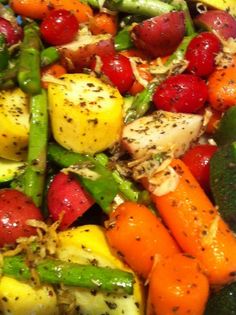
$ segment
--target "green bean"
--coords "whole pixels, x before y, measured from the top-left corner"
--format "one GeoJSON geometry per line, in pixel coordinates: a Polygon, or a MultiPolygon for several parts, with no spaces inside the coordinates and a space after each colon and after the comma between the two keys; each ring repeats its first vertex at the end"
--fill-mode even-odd
{"type": "MultiPolygon", "coordinates": [[[[63,284],[69,286],[74,286],[84,288],[91,290],[99,290],[111,293],[126,294],[133,294],[133,289],[134,277],[132,273],[118,269],[114,269],[106,267],[100,267],[92,265],[81,265],[76,263],[66,262],[54,259],[48,258],[34,264],[34,267],[39,277],[39,279],[42,283],[53,284],[63,284]]],[[[21,255],[10,257],[4,257],[2,269],[2,274],[22,281],[31,280],[31,273],[26,261],[25,257],[21,255]]]]}

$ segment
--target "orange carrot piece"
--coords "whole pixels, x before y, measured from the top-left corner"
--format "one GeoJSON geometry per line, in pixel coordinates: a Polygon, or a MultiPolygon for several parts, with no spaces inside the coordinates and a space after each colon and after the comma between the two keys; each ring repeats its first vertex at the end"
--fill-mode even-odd
{"type": "Polygon", "coordinates": [[[214,285],[222,285],[236,280],[236,239],[232,232],[220,216],[218,212],[202,189],[185,164],[180,159],[174,159],[171,166],[176,170],[180,177],[179,182],[175,191],[159,197],[153,195],[153,200],[157,207],[162,218],[172,233],[172,234],[182,249],[187,253],[198,258],[205,268],[209,279],[210,283],[214,285]]]}
{"type": "Polygon", "coordinates": [[[11,8],[18,14],[27,17],[34,19],[41,19],[45,17],[50,11],[49,10],[49,0],[11,0],[10,3],[11,8]]]}
{"type": "Polygon", "coordinates": [[[92,17],[89,22],[89,28],[93,35],[104,34],[108,34],[115,35],[117,32],[117,17],[113,15],[101,12],[99,12],[92,17]]]}
{"type": "Polygon", "coordinates": [[[64,9],[72,12],[76,17],[78,21],[82,23],[87,21],[93,16],[93,12],[90,6],[85,3],[83,3],[78,0],[69,0],[71,1],[65,0],[10,0],[10,4],[12,8],[17,14],[34,19],[42,19],[53,9],[64,9]]]}
{"type": "MultiPolygon", "coordinates": [[[[154,78],[148,70],[148,64],[141,64],[137,66],[137,69],[139,73],[140,77],[149,82],[154,78]]],[[[135,80],[129,91],[129,92],[131,95],[135,95],[140,92],[144,89],[143,85],[137,80],[135,80]]]]}
{"type": "Polygon", "coordinates": [[[106,235],[109,243],[132,269],[145,279],[147,278],[153,264],[153,261],[160,260],[164,257],[168,257],[180,251],[176,243],[170,235],[168,231],[161,222],[146,206],[132,202],[125,202],[119,206],[111,214],[107,226],[106,235]]]}
{"type": "Polygon", "coordinates": [[[208,79],[208,84],[209,102],[211,107],[219,111],[223,112],[232,106],[236,105],[236,57],[234,57],[232,65],[226,68],[222,69],[217,69],[212,73],[208,79]]]}
{"type": "Polygon", "coordinates": [[[203,315],[209,292],[209,283],[207,278],[204,274],[197,259],[181,254],[176,254],[174,256],[162,261],[153,268],[150,277],[147,308],[147,315],[171,315],[175,314],[184,315],[203,315]]]}
{"type": "Polygon", "coordinates": [[[216,131],[218,127],[220,121],[222,117],[222,113],[218,111],[214,110],[212,110],[212,115],[206,127],[206,133],[209,134],[214,134],[216,131]]]}
{"type": "Polygon", "coordinates": [[[41,83],[42,87],[46,89],[48,88],[48,82],[45,80],[43,80],[43,77],[47,75],[50,75],[56,77],[54,78],[58,78],[64,74],[67,73],[66,69],[62,66],[60,64],[56,63],[43,68],[41,72],[41,79],[42,77],[41,83]]]}

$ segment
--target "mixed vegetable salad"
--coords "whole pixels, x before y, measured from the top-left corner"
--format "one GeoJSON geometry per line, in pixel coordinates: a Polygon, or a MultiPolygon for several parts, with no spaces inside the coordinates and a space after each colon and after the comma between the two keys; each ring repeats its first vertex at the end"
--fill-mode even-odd
{"type": "Polygon", "coordinates": [[[70,315],[171,315],[236,315],[236,200],[235,196],[236,174],[236,4],[234,0],[166,0],[2,0],[0,4],[0,241],[1,250],[0,314],[25,315],[70,315]]]}

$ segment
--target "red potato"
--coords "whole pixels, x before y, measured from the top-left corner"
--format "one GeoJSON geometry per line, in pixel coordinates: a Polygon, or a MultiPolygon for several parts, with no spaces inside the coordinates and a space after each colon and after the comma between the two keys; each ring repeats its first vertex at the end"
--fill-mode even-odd
{"type": "MultiPolygon", "coordinates": [[[[104,39],[95,40],[90,43],[83,45],[77,45],[77,42],[72,42],[71,44],[63,46],[59,46],[58,48],[62,65],[70,72],[80,72],[83,68],[87,67],[89,68],[96,55],[102,58],[102,57],[115,54],[115,50],[113,40],[110,38],[106,38],[104,39]]],[[[97,36],[91,36],[92,38],[97,36]]]]}
{"type": "Polygon", "coordinates": [[[183,38],[185,33],[184,13],[181,11],[177,12],[173,12],[154,17],[144,21],[134,27],[132,31],[132,37],[137,48],[142,50],[149,54],[150,56],[155,58],[168,55],[174,52],[174,51],[183,38]]]}
{"type": "Polygon", "coordinates": [[[1,33],[5,36],[7,44],[10,45],[16,44],[17,43],[22,39],[23,33],[22,29],[20,26],[16,25],[14,25],[9,21],[2,17],[0,17],[0,33],[1,33]]]}
{"type": "Polygon", "coordinates": [[[81,186],[78,181],[71,176],[63,173],[58,173],[54,178],[49,188],[47,198],[48,204],[48,208],[51,216],[54,221],[61,219],[60,229],[63,230],[70,226],[78,217],[82,216],[84,212],[90,208],[94,203],[93,199],[90,196],[81,186]],[[63,214],[62,218],[59,217],[63,214]]]}
{"type": "Polygon", "coordinates": [[[212,31],[216,32],[219,36],[226,40],[231,37],[236,39],[236,19],[232,16],[226,11],[218,10],[210,10],[205,13],[200,14],[195,18],[194,23],[201,28],[205,30],[212,31]]]}
{"type": "Polygon", "coordinates": [[[15,242],[17,238],[22,237],[28,237],[32,235],[36,234],[36,229],[27,225],[27,221],[32,219],[39,220],[43,219],[40,211],[27,196],[20,192],[16,190],[12,189],[1,189],[0,192],[0,246],[4,246],[6,244],[11,244],[15,242]]]}

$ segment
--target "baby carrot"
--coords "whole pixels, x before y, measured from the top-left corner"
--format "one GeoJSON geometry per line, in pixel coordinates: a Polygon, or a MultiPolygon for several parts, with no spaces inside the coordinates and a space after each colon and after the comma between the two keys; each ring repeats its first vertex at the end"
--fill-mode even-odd
{"type": "Polygon", "coordinates": [[[184,251],[198,258],[205,268],[209,279],[210,283],[216,285],[220,285],[235,281],[236,277],[236,239],[211,202],[185,164],[181,160],[176,159],[172,161],[172,166],[179,175],[179,182],[175,191],[171,192],[159,197],[153,195],[153,200],[157,207],[161,216],[166,224],[169,228],[177,242],[184,251]]]}
{"type": "Polygon", "coordinates": [[[73,12],[77,18],[79,22],[84,22],[88,21],[93,14],[92,9],[87,4],[83,3],[78,0],[69,0],[71,1],[65,0],[11,0],[10,5],[14,12],[23,16],[34,19],[42,19],[53,9],[64,9],[73,12]]]}
{"type": "Polygon", "coordinates": [[[108,34],[115,35],[117,32],[117,17],[113,15],[101,12],[100,12],[96,14],[89,20],[89,28],[93,35],[104,34],[108,34]]]}
{"type": "Polygon", "coordinates": [[[170,235],[168,231],[161,222],[146,206],[132,202],[125,202],[119,206],[111,214],[107,226],[106,235],[109,243],[132,269],[145,279],[147,279],[149,273],[152,267],[154,258],[156,262],[164,257],[168,257],[179,252],[179,249],[172,237],[170,235]]]}
{"type": "Polygon", "coordinates": [[[176,314],[185,315],[203,315],[209,292],[209,283],[207,278],[204,274],[197,259],[181,254],[177,254],[162,261],[154,267],[150,275],[147,309],[147,315],[152,315],[156,314],[161,315],[172,315],[176,314]]]}
{"type": "Polygon", "coordinates": [[[219,111],[223,112],[230,107],[236,105],[236,57],[233,58],[233,64],[225,68],[221,69],[217,69],[212,73],[208,79],[208,84],[209,102],[211,107],[219,111]]]}

